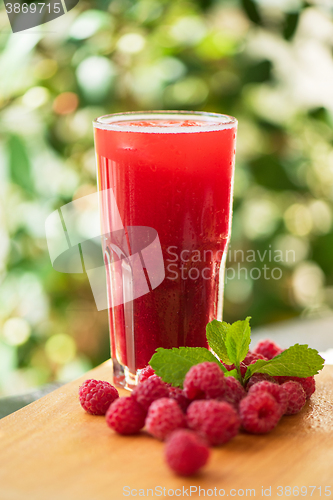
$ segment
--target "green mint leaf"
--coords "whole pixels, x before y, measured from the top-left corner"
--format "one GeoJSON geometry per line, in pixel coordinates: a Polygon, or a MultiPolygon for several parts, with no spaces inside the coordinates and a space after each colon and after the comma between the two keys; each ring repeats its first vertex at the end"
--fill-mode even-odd
{"type": "Polygon", "coordinates": [[[149,363],[157,375],[161,377],[164,382],[172,384],[174,386],[182,387],[186,375],[190,368],[195,365],[204,362],[214,362],[219,365],[223,372],[227,372],[226,368],[222,365],[212,352],[205,348],[199,347],[182,347],[169,349],[157,348],[149,363]]]}
{"type": "Polygon", "coordinates": [[[324,360],[319,354],[317,350],[309,348],[307,345],[303,345],[295,344],[272,359],[267,361],[263,360],[259,360],[247,368],[244,380],[245,381],[255,373],[264,373],[273,376],[284,376],[307,377],[315,375],[323,368],[324,360]]]}
{"type": "Polygon", "coordinates": [[[250,317],[248,317],[243,321],[237,321],[230,325],[227,329],[225,337],[225,344],[227,351],[229,359],[236,367],[239,367],[241,361],[245,358],[247,354],[249,349],[251,329],[249,323],[250,317]]]}
{"type": "Polygon", "coordinates": [[[232,364],[228,356],[227,349],[225,344],[225,340],[228,329],[231,326],[225,322],[221,322],[217,320],[213,320],[207,324],[206,329],[206,336],[208,343],[210,347],[214,352],[224,363],[228,364],[232,364]]]}

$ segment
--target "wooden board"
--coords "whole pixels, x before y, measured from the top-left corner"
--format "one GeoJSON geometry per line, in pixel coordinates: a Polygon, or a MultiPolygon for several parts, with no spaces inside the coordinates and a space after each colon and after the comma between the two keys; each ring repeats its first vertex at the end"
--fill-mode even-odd
{"type": "Polygon", "coordinates": [[[328,498],[329,487],[333,498],[333,366],[326,366],[317,378],[317,390],[300,414],[283,418],[275,430],[268,435],[256,436],[241,434],[226,445],[213,449],[210,462],[201,473],[190,478],[177,477],[165,466],[163,458],[163,444],[143,433],[137,436],[125,437],[117,435],[107,427],[103,417],[90,416],[83,411],[78,402],[77,393],[80,383],[88,377],[112,381],[110,362],[106,362],[77,381],[72,382],[0,421],[0,500],[102,500],[131,498],[135,495],[142,498],[178,496],[182,498],[201,498],[205,497],[220,498],[225,490],[225,496],[250,498],[250,489],[255,489],[255,497],[264,498],[262,491],[271,487],[271,498],[294,498],[297,494],[297,488],[290,497],[288,488],[282,492],[280,487],[309,487],[303,498],[328,498]]]}

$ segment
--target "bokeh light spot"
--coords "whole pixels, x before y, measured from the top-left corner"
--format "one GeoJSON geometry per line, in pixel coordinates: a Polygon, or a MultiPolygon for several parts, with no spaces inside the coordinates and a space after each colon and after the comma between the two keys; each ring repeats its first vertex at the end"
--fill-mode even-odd
{"type": "MultiPolygon", "coordinates": [[[[240,304],[246,302],[250,297],[252,292],[253,286],[253,282],[250,278],[246,279],[241,274],[239,277],[227,281],[225,288],[225,295],[227,299],[231,302],[236,304],[240,304]]],[[[235,268],[235,274],[237,271],[235,268]]]]}
{"type": "Polygon", "coordinates": [[[117,47],[120,51],[125,53],[132,54],[138,53],[144,48],[145,44],[145,40],[142,35],[141,35],[137,33],[128,33],[119,38],[119,39],[117,43],[117,47]]]}
{"type": "Polygon", "coordinates": [[[39,61],[35,64],[34,71],[37,79],[45,80],[50,78],[55,75],[58,69],[58,62],[53,59],[43,59],[39,61]]]}
{"type": "Polygon", "coordinates": [[[279,210],[276,204],[268,198],[258,199],[253,198],[244,203],[242,213],[243,227],[246,234],[249,239],[254,239],[264,237],[266,237],[275,231],[279,218],[279,210]]]}
{"type": "Polygon", "coordinates": [[[293,267],[300,262],[306,259],[309,253],[309,242],[307,239],[298,237],[288,234],[278,236],[274,242],[274,250],[282,252],[284,266],[293,267]]]}
{"type": "Polygon", "coordinates": [[[91,9],[80,14],[75,20],[71,27],[70,32],[70,36],[78,40],[83,40],[88,38],[95,34],[97,31],[105,25],[112,19],[110,15],[100,11],[91,9]]]}
{"type": "Polygon", "coordinates": [[[195,77],[188,77],[179,81],[172,85],[168,86],[165,90],[164,97],[167,104],[174,105],[183,105],[192,106],[200,104],[204,102],[208,96],[209,90],[207,85],[202,79],[195,77]]]}
{"type": "Polygon", "coordinates": [[[311,213],[313,224],[313,232],[320,234],[325,234],[329,232],[331,228],[332,224],[332,214],[331,210],[329,206],[325,201],[321,200],[315,200],[310,204],[309,208],[311,213]]]}
{"type": "Polygon", "coordinates": [[[75,93],[71,92],[64,92],[56,97],[53,103],[53,108],[54,112],[60,115],[65,115],[71,113],[76,110],[77,106],[78,106],[79,102],[78,96],[75,93]]]}
{"type": "Polygon", "coordinates": [[[74,339],[68,335],[59,333],[52,336],[48,339],[45,345],[45,350],[48,357],[52,362],[60,364],[64,364],[69,362],[74,359],[76,352],[76,345],[74,339]]]}
{"type": "Polygon", "coordinates": [[[207,29],[203,21],[199,17],[191,16],[185,16],[177,20],[171,28],[170,33],[173,38],[178,42],[187,45],[195,45],[206,35],[207,29]]]}
{"type": "Polygon", "coordinates": [[[298,236],[304,236],[310,233],[312,226],[312,220],[311,213],[307,206],[299,203],[295,203],[288,208],[284,214],[284,218],[287,229],[292,233],[298,236]]]}
{"type": "Polygon", "coordinates": [[[4,323],[3,328],[3,337],[8,344],[14,346],[24,344],[29,338],[31,333],[31,329],[29,323],[25,319],[18,317],[14,317],[9,319],[4,323]]]}
{"type": "Polygon", "coordinates": [[[50,94],[48,90],[44,87],[37,86],[30,89],[23,95],[22,100],[23,104],[29,108],[34,109],[39,107],[46,103],[49,99],[50,94]]]}
{"type": "Polygon", "coordinates": [[[115,73],[114,64],[108,59],[101,56],[91,56],[82,61],[77,68],[76,73],[79,84],[87,98],[95,102],[99,102],[105,98],[111,86],[115,73]]]}
{"type": "Polygon", "coordinates": [[[168,81],[173,81],[178,79],[183,76],[186,72],[186,67],[183,62],[178,59],[174,57],[163,57],[158,63],[157,67],[163,80],[168,81]]]}
{"type": "Polygon", "coordinates": [[[325,275],[319,266],[313,262],[302,262],[295,270],[292,279],[292,283],[294,298],[298,305],[304,307],[309,307],[318,305],[323,297],[323,287],[325,280],[325,275]]]}

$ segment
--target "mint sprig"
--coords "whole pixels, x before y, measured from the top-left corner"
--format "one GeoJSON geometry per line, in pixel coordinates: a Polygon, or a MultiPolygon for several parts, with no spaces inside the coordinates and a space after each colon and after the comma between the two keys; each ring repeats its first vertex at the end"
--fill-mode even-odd
{"type": "Polygon", "coordinates": [[[270,360],[259,360],[248,367],[244,378],[244,382],[255,373],[264,373],[273,376],[283,376],[306,377],[312,376],[318,373],[323,368],[324,360],[315,349],[311,349],[306,345],[295,344],[270,360]]]}
{"type": "Polygon", "coordinates": [[[149,363],[154,370],[156,374],[160,376],[165,382],[170,383],[174,386],[182,387],[186,374],[192,366],[204,362],[216,362],[225,373],[227,370],[214,355],[214,354],[205,348],[197,347],[181,347],[169,349],[157,348],[149,363]]]}
{"type": "Polygon", "coordinates": [[[307,377],[317,374],[323,368],[324,360],[315,349],[311,349],[306,345],[295,344],[270,360],[259,360],[249,366],[243,379],[240,369],[240,365],[248,353],[251,337],[250,316],[243,321],[237,321],[231,324],[214,320],[209,323],[206,328],[207,341],[212,351],[201,347],[184,347],[168,349],[158,348],[149,363],[157,374],[166,382],[178,387],[182,387],[186,374],[192,366],[207,361],[217,363],[226,376],[233,376],[244,384],[255,373],[262,373],[274,376],[284,376],[307,377]],[[233,370],[229,371],[225,368],[218,358],[225,364],[236,366],[233,370]]]}

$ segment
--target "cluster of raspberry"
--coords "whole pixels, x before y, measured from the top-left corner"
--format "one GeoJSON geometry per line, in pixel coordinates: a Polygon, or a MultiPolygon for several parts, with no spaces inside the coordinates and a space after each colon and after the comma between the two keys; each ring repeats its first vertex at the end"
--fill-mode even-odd
{"type": "MultiPolygon", "coordinates": [[[[79,388],[79,397],[81,405],[88,413],[95,415],[105,415],[108,426],[118,433],[125,435],[138,433],[144,427],[149,434],[162,441],[166,440],[165,453],[165,460],[172,470],[178,474],[187,476],[196,472],[207,463],[209,456],[209,446],[217,446],[228,442],[242,430],[250,433],[261,434],[272,431],[284,415],[298,414],[315,390],[314,376],[305,378],[280,376],[274,377],[264,374],[256,373],[249,379],[245,388],[232,376],[226,376],[215,362],[204,362],[191,367],[184,380],[183,389],[171,386],[158,377],[150,366],[142,370],[138,384],[129,397],[119,397],[118,391],[108,382],[88,380],[79,388]]],[[[245,371],[247,366],[259,359],[271,359],[282,351],[276,344],[268,339],[259,343],[253,352],[249,351],[242,364],[245,371]]],[[[229,370],[234,367],[225,365],[229,370]]]]}

